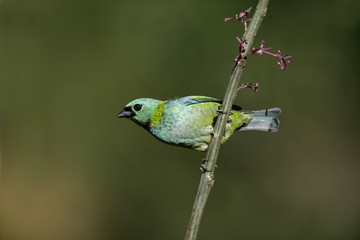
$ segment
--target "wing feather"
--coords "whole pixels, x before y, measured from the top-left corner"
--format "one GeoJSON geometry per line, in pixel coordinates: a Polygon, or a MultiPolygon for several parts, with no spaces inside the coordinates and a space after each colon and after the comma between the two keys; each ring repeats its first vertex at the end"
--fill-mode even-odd
{"type": "MultiPolygon", "coordinates": [[[[202,103],[213,102],[217,103],[221,105],[223,101],[215,98],[203,96],[188,96],[182,98],[170,100],[166,103],[166,106],[169,107],[177,105],[185,105],[185,106],[202,103]]],[[[233,105],[232,108],[234,110],[238,111],[242,109],[243,108],[237,105],[233,105]]]]}

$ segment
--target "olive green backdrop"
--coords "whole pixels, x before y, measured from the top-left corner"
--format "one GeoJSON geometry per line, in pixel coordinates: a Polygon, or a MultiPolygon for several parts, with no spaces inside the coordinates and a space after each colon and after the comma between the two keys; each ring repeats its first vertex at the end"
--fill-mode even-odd
{"type": "MultiPolygon", "coordinates": [[[[0,0],[0,108],[1,170],[1,240],[42,240],[183,239],[200,178],[199,166],[204,153],[163,144],[130,121],[115,117],[130,100],[142,97],[164,99],[192,95],[223,97],[237,51],[235,36],[243,33],[242,24],[235,22],[224,23],[222,19],[255,5],[258,1],[189,1],[158,0],[150,1],[124,0],[0,0]]],[[[267,46],[295,56],[285,73],[276,66],[276,60],[268,56],[254,56],[250,57],[242,80],[261,84],[257,94],[248,89],[240,91],[236,103],[246,109],[260,109],[277,106],[282,108],[280,132],[273,134],[258,132],[242,132],[235,135],[221,148],[215,185],[208,202],[200,229],[199,239],[353,240],[360,238],[359,87],[359,0],[304,1],[270,1],[268,12],[257,36],[255,46],[264,38],[267,46]]]]}

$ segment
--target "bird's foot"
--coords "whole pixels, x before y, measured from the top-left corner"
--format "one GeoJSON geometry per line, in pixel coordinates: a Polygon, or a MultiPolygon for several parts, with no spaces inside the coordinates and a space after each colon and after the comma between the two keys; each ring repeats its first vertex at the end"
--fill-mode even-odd
{"type": "MultiPolygon", "coordinates": [[[[202,160],[202,165],[201,163],[200,169],[203,173],[210,172],[211,172],[211,170],[205,166],[205,164],[207,161],[207,159],[205,158],[203,159],[202,160]]],[[[215,165],[215,168],[217,168],[217,165],[215,165]]]]}
{"type": "MultiPolygon", "coordinates": [[[[226,112],[220,108],[222,108],[222,105],[219,105],[217,110],[216,111],[217,114],[226,114],[226,112]]],[[[230,112],[229,115],[232,115],[234,113],[230,112]]]]}
{"type": "Polygon", "coordinates": [[[207,160],[205,157],[203,160],[202,158],[202,163],[200,167],[200,169],[203,173],[210,172],[210,171],[205,165],[205,164],[207,161],[207,160]]]}
{"type": "Polygon", "coordinates": [[[210,171],[206,166],[205,168],[205,164],[201,164],[200,169],[203,173],[210,172],[210,171]]]}
{"type": "Polygon", "coordinates": [[[221,109],[222,107],[222,105],[219,105],[217,110],[216,111],[217,114],[226,114],[226,112],[221,109]]]}

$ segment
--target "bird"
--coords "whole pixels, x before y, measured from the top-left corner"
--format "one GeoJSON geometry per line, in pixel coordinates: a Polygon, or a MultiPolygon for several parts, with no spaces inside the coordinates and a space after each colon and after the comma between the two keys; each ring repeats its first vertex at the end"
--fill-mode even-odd
{"type": "MultiPolygon", "coordinates": [[[[215,98],[204,96],[186,96],[188,97],[177,98],[163,101],[150,98],[142,98],[136,99],[127,104],[117,116],[119,118],[128,118],[149,132],[160,141],[169,144],[202,151],[206,151],[213,133],[216,121],[218,117],[222,113],[222,101],[215,98]]],[[[278,107],[256,111],[242,111],[241,106],[233,105],[227,120],[225,133],[222,140],[223,144],[236,131],[256,130],[270,132],[277,132],[280,122],[278,118],[282,110],[278,107]]]]}

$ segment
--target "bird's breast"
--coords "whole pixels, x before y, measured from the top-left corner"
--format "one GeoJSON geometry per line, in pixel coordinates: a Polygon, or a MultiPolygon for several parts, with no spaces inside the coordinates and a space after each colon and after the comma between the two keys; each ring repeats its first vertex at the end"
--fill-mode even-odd
{"type": "Polygon", "coordinates": [[[211,133],[213,129],[213,123],[216,112],[217,106],[204,108],[201,103],[195,105],[179,107],[174,107],[167,109],[165,109],[159,124],[151,128],[150,131],[154,136],[165,142],[172,144],[188,145],[192,145],[201,142],[208,142],[211,133]]]}

